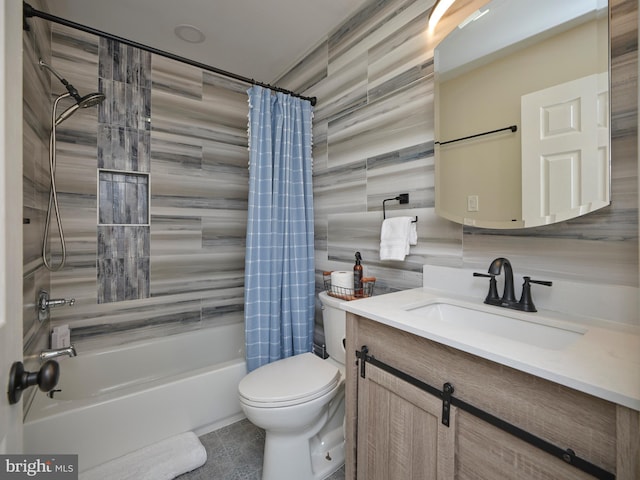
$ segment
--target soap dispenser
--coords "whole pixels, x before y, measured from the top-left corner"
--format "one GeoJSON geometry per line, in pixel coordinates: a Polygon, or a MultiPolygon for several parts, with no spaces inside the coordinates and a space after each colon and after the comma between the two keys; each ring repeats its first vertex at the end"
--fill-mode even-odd
{"type": "Polygon", "coordinates": [[[363,269],[361,262],[362,258],[360,252],[355,252],[355,264],[353,269],[354,271],[354,295],[357,297],[363,297],[363,283],[362,285],[363,269]]]}

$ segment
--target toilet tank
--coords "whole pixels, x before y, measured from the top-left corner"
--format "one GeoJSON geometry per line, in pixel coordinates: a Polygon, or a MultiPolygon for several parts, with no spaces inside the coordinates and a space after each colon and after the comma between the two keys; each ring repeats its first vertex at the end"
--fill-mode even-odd
{"type": "Polygon", "coordinates": [[[319,297],[322,307],[326,350],[330,357],[341,364],[345,365],[345,352],[344,341],[346,334],[346,312],[340,308],[340,304],[345,301],[328,295],[326,291],[320,293],[319,297]]]}

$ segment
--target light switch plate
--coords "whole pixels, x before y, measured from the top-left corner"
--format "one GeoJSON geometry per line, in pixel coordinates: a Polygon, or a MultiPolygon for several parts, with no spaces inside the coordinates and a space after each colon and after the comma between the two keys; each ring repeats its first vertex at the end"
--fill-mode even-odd
{"type": "Polygon", "coordinates": [[[479,211],[479,200],[478,195],[469,195],[467,199],[467,211],[471,212],[475,212],[479,211]]]}

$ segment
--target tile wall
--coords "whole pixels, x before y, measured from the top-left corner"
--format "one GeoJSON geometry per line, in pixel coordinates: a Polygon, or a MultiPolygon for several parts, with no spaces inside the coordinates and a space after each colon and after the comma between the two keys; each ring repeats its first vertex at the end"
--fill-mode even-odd
{"type": "MultiPolygon", "coordinates": [[[[40,290],[50,291],[50,274],[42,262],[42,240],[49,193],[48,146],[51,121],[50,99],[51,85],[49,73],[38,67],[40,57],[49,64],[51,59],[50,36],[50,25],[44,22],[31,22],[29,30],[23,32],[23,220],[23,337],[25,370],[30,371],[38,370],[40,364],[31,356],[47,347],[47,332],[49,328],[49,318],[38,313],[37,298],[40,290]]],[[[36,9],[41,9],[43,3],[39,0],[29,3],[36,9]]],[[[23,396],[28,401],[35,393],[37,389],[32,389],[23,396]]]]}
{"type": "MultiPolygon", "coordinates": [[[[426,36],[426,21],[432,4],[430,0],[371,0],[277,82],[280,86],[318,97],[314,121],[314,177],[317,286],[321,289],[322,270],[351,268],[355,251],[362,251],[365,275],[378,277],[376,293],[421,286],[423,264],[484,269],[495,256],[508,255],[517,270],[544,278],[545,274],[612,285],[638,286],[637,73],[637,1],[612,0],[613,204],[603,211],[568,222],[533,230],[501,232],[464,228],[434,215],[432,50],[444,33],[426,36]],[[419,242],[405,262],[381,262],[377,259],[383,199],[409,192],[410,205],[387,204],[388,212],[418,216],[419,242]]],[[[230,322],[243,322],[244,244],[248,187],[245,86],[153,54],[151,60],[149,298],[102,303],[98,302],[98,109],[83,109],[58,128],[58,183],[68,251],[68,267],[51,275],[51,294],[59,298],[76,298],[76,306],[53,310],[53,324],[69,323],[78,348],[88,349],[230,322]]],[[[36,98],[25,114],[25,216],[33,220],[25,228],[25,339],[42,330],[33,320],[33,292],[50,281],[39,260],[38,247],[47,192],[46,163],[49,114],[40,90],[59,92],[37,68],[25,67],[25,96],[36,98]]],[[[98,90],[100,43],[94,36],[34,19],[39,30],[53,29],[51,63],[82,92],[98,90]]],[[[471,5],[476,0],[459,0],[453,10],[471,5]]],[[[25,47],[25,65],[36,55],[25,47]]]]}
{"type": "Polygon", "coordinates": [[[99,118],[97,143],[98,183],[97,269],[98,303],[105,303],[148,298],[150,294],[150,247],[149,182],[151,138],[151,54],[112,40],[99,38],[99,88],[106,98],[97,108],[99,118]]]}
{"type": "MultiPolygon", "coordinates": [[[[52,25],[51,64],[83,94],[100,90],[108,97],[99,108],[82,109],[58,127],[57,144],[58,166],[56,174],[67,247],[67,268],[51,274],[51,292],[57,298],[76,298],[75,306],[52,310],[52,325],[68,323],[72,330],[72,340],[80,351],[157,336],[243,321],[244,250],[248,186],[247,115],[247,86],[177,62],[107,42],[94,36],[58,25],[52,25]]],[[[44,169],[47,162],[39,162],[38,169],[44,169]]]]}
{"type": "MultiPolygon", "coordinates": [[[[355,251],[362,251],[365,274],[377,277],[376,293],[422,286],[422,264],[485,270],[493,258],[503,256],[510,258],[517,272],[543,279],[547,276],[590,282],[638,287],[638,163],[637,137],[638,73],[638,4],[636,0],[611,0],[612,112],[612,205],[600,211],[571,221],[534,229],[503,231],[472,229],[438,218],[434,213],[433,108],[433,49],[445,33],[438,28],[433,35],[427,33],[427,17],[434,2],[427,0],[391,0],[369,2],[349,20],[338,28],[278,81],[278,85],[318,98],[314,120],[314,176],[316,251],[316,271],[351,268],[355,251]],[[404,262],[380,262],[378,254],[383,200],[406,192],[410,194],[410,205],[386,204],[392,214],[417,215],[419,241],[404,262]]],[[[471,11],[487,1],[458,0],[449,16],[461,15],[463,10],[471,11]]]]}

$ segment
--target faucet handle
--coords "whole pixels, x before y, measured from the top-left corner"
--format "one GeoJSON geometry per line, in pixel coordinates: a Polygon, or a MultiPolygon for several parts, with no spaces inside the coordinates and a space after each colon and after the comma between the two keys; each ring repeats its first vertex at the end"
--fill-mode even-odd
{"type": "Polygon", "coordinates": [[[538,284],[546,286],[552,286],[552,281],[534,280],[529,276],[523,276],[524,281],[522,287],[522,292],[521,297],[516,307],[520,310],[528,312],[536,312],[537,310],[533,302],[531,294],[531,283],[538,284]]]}
{"type": "Polygon", "coordinates": [[[48,292],[43,290],[39,292],[38,303],[39,308],[42,312],[46,312],[49,309],[54,307],[67,305],[73,307],[76,301],[75,298],[67,299],[62,298],[58,299],[50,299],[48,292]]]}
{"type": "Polygon", "coordinates": [[[494,274],[489,274],[474,272],[472,276],[479,277],[490,278],[490,282],[489,291],[485,299],[484,303],[492,305],[500,305],[501,301],[497,291],[497,283],[494,274]]]}

